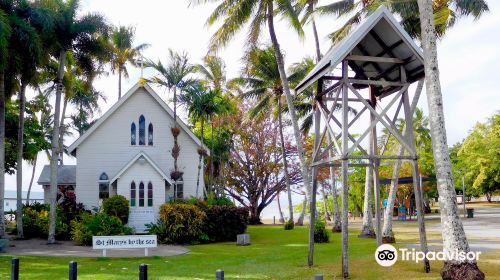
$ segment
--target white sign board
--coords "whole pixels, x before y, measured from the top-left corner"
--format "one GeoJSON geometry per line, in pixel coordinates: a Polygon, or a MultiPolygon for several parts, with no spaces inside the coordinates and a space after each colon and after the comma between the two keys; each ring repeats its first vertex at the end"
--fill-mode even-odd
{"type": "Polygon", "coordinates": [[[145,248],[145,254],[147,257],[147,248],[157,248],[157,235],[129,235],[127,236],[93,236],[93,249],[99,249],[103,250],[103,256],[106,256],[106,249],[122,249],[145,248]]]}

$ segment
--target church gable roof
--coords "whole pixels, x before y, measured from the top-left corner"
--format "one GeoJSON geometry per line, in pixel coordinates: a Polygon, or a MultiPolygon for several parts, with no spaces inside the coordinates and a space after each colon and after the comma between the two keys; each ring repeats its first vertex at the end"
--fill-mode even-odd
{"type": "MultiPolygon", "coordinates": [[[[93,125],[82,135],[72,144],[68,148],[69,153],[74,153],[80,144],[82,143],[94,132],[116,111],[124,104],[126,103],[129,98],[139,91],[141,87],[145,89],[162,108],[166,111],[169,116],[173,119],[174,114],[172,109],[164,102],[154,90],[147,84],[136,83],[132,88],[101,117],[97,121],[94,125],[93,125]]],[[[180,118],[177,118],[177,122],[180,128],[199,146],[202,144],[200,140],[180,118]]]]}
{"type": "Polygon", "coordinates": [[[137,161],[142,159],[149,163],[162,177],[162,178],[170,183],[172,183],[168,176],[164,173],[160,167],[145,153],[141,151],[128,162],[110,181],[111,183],[115,181],[121,177],[128,169],[134,165],[137,161]]]}

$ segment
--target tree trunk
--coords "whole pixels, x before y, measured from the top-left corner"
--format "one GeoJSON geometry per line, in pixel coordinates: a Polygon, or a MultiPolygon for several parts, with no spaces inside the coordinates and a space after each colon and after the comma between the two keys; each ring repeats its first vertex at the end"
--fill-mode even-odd
{"type": "Polygon", "coordinates": [[[288,170],[288,163],[286,155],[285,145],[283,131],[282,113],[281,96],[278,96],[278,120],[281,147],[282,156],[284,173],[285,177],[285,181],[287,190],[288,203],[289,209],[289,219],[287,220],[291,221],[291,225],[293,226],[294,217],[293,216],[293,212],[292,195],[291,191],[289,175],[288,170]]]}
{"type": "Polygon", "coordinates": [[[297,149],[299,157],[301,163],[304,186],[306,193],[310,193],[306,197],[311,197],[311,190],[308,166],[305,159],[305,155],[302,140],[302,138],[298,122],[298,119],[293,102],[293,97],[291,94],[284,66],[284,61],[282,53],[276,35],[274,27],[273,4],[271,0],[267,8],[267,14],[268,26],[271,39],[275,53],[276,58],[279,72],[283,88],[287,102],[289,111],[290,117],[292,121],[295,140],[297,145],[297,149]]]}
{"type": "Polygon", "coordinates": [[[49,219],[50,217],[48,239],[48,244],[54,244],[56,241],[55,237],[56,229],[56,203],[58,188],[57,176],[58,170],[58,155],[59,133],[60,108],[61,102],[61,97],[63,84],[62,84],[64,73],[64,67],[65,63],[66,51],[61,49],[59,56],[59,66],[57,78],[56,95],[55,107],[54,112],[54,126],[53,130],[51,143],[52,147],[50,163],[50,212],[49,219]]]}
{"type": "Polygon", "coordinates": [[[284,219],[282,210],[280,200],[280,193],[278,193],[277,196],[277,201],[279,213],[279,223],[283,224],[285,221],[285,219],[284,219]]]}
{"type": "Polygon", "coordinates": [[[304,221],[306,210],[308,198],[307,199],[307,195],[304,191],[304,198],[302,206],[302,210],[297,220],[296,225],[302,226],[304,221]]]}
{"type": "Polygon", "coordinates": [[[59,164],[63,166],[64,154],[64,147],[65,123],[65,116],[67,108],[68,100],[65,96],[63,107],[63,111],[62,109],[60,124],[59,127],[59,136],[58,147],[59,153],[58,151],[59,156],[58,161],[60,158],[59,164]]]}
{"type": "Polygon", "coordinates": [[[204,119],[202,119],[201,122],[201,144],[199,154],[198,174],[197,178],[196,193],[196,197],[198,197],[200,180],[202,166],[202,162],[203,158],[202,151],[204,149],[203,145],[204,137],[204,119]]]}
{"type": "Polygon", "coordinates": [[[118,80],[118,99],[121,99],[121,83],[122,85],[121,81],[122,79],[121,72],[121,68],[119,65],[118,70],[118,77],[119,75],[118,80]]]}
{"type": "Polygon", "coordinates": [[[332,191],[333,209],[333,213],[332,232],[341,232],[341,222],[340,211],[338,201],[338,196],[335,177],[334,167],[330,167],[330,173],[332,185],[332,191]]]}
{"type": "Polygon", "coordinates": [[[23,222],[22,218],[23,216],[22,188],[23,178],[23,166],[22,168],[24,149],[23,150],[24,142],[24,124],[25,102],[25,97],[26,83],[22,81],[21,87],[19,93],[19,117],[18,121],[17,156],[16,177],[17,185],[17,197],[16,214],[17,236],[18,239],[24,239],[23,222]]]}
{"type": "MultiPolygon", "coordinates": [[[[316,56],[317,61],[318,63],[321,59],[321,54],[319,40],[318,33],[317,31],[315,19],[313,17],[312,21],[312,25],[315,42],[316,56]]],[[[312,5],[310,5],[311,9],[313,8],[312,5]]]]}
{"type": "Polygon", "coordinates": [[[0,70],[0,198],[2,199],[2,203],[0,203],[0,238],[4,237],[5,233],[4,205],[3,200],[5,196],[5,135],[5,101],[6,103],[5,93],[4,72],[0,70]]]}
{"type": "Polygon", "coordinates": [[[34,180],[37,163],[38,154],[37,156],[36,154],[33,163],[32,173],[31,176],[28,190],[27,194],[26,203],[28,206],[30,203],[30,195],[33,183],[34,180]]]}
{"type": "Polygon", "coordinates": [[[375,232],[373,227],[372,204],[372,192],[373,174],[373,170],[371,165],[366,167],[365,186],[364,194],[363,215],[363,220],[361,232],[358,237],[367,238],[375,238],[375,232]]]}
{"type": "Polygon", "coordinates": [[[331,221],[331,216],[328,208],[328,202],[327,204],[328,199],[327,195],[325,191],[325,184],[322,184],[321,192],[322,192],[323,201],[323,205],[325,213],[325,222],[331,221]]]}
{"type": "MultiPolygon", "coordinates": [[[[383,226],[382,239],[383,243],[395,243],[396,241],[392,229],[392,225],[393,211],[396,197],[398,188],[398,183],[399,175],[402,163],[402,160],[397,160],[394,165],[390,189],[388,196],[388,200],[386,208],[384,214],[384,221],[383,226]]],[[[404,147],[400,144],[398,152],[398,156],[404,156],[404,147]]]]}
{"type": "MultiPolygon", "coordinates": [[[[441,217],[443,244],[443,251],[449,254],[457,252],[469,252],[470,248],[466,237],[462,223],[459,217],[456,198],[446,134],[442,95],[439,77],[439,72],[437,56],[436,36],[434,24],[433,9],[431,0],[418,0],[419,9],[422,34],[422,45],[424,53],[424,62],[426,78],[426,89],[429,111],[430,130],[431,134],[437,181],[437,187],[439,195],[439,201],[441,217]]],[[[441,275],[443,279],[484,279],[484,274],[479,269],[475,261],[471,262],[467,261],[450,260],[445,262],[441,275]]]]}

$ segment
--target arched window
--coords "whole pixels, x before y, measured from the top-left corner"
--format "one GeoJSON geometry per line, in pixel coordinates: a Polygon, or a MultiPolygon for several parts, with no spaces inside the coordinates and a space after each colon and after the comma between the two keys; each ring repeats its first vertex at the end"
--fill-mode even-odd
{"type": "Polygon", "coordinates": [[[135,207],[136,205],[136,185],[134,181],[132,181],[130,191],[130,201],[131,207],[135,207]]]}
{"type": "Polygon", "coordinates": [[[144,183],[142,182],[140,182],[139,189],[139,205],[137,206],[142,207],[144,207],[144,196],[145,192],[144,187],[144,183]]]}
{"type": "Polygon", "coordinates": [[[147,205],[148,207],[152,207],[153,205],[153,186],[151,182],[149,182],[148,185],[148,196],[147,205]]]}
{"type": "Polygon", "coordinates": [[[153,145],[153,126],[151,122],[148,127],[148,145],[153,145]]]}
{"type": "Polygon", "coordinates": [[[131,145],[136,145],[136,126],[134,122],[131,125],[131,145]]]}
{"type": "Polygon", "coordinates": [[[109,179],[106,173],[103,172],[100,176],[99,179],[98,184],[99,182],[99,199],[104,199],[109,198],[109,179]]]}
{"type": "Polygon", "coordinates": [[[104,172],[100,175],[99,180],[102,181],[109,181],[109,179],[108,175],[104,172]]]}
{"type": "Polygon", "coordinates": [[[145,145],[145,119],[143,115],[142,114],[139,118],[139,145],[145,145]]]}

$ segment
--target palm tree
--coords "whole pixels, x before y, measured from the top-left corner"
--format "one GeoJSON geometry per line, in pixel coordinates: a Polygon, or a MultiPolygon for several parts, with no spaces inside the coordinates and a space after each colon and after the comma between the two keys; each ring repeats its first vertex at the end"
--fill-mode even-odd
{"type": "MultiPolygon", "coordinates": [[[[9,20],[7,14],[0,8],[0,196],[3,200],[5,189],[5,106],[6,99],[5,84],[5,72],[8,62],[8,48],[11,31],[9,20]]],[[[4,203],[0,203],[0,226],[0,239],[5,235],[5,219],[3,219],[4,215],[4,203]]]]}
{"type": "Polygon", "coordinates": [[[81,67],[85,70],[86,74],[91,74],[93,66],[93,60],[91,56],[97,52],[101,52],[102,35],[107,35],[108,27],[102,15],[94,14],[78,15],[79,4],[79,0],[69,0],[67,1],[41,2],[44,4],[49,5],[54,13],[54,21],[55,19],[52,51],[58,59],[58,66],[57,77],[55,81],[56,91],[56,96],[54,118],[54,126],[52,138],[52,147],[50,164],[51,168],[50,201],[50,219],[48,239],[49,244],[55,243],[57,179],[59,138],[60,131],[60,118],[61,96],[63,88],[63,81],[65,70],[65,63],[67,52],[72,52],[81,67]]]}
{"type": "Polygon", "coordinates": [[[226,84],[226,77],[225,64],[221,57],[209,54],[203,58],[203,64],[197,64],[195,67],[196,72],[202,75],[203,79],[201,81],[204,86],[208,88],[220,90],[225,90],[226,84]]]}
{"type": "MultiPolygon", "coordinates": [[[[295,1],[287,0],[263,0],[253,1],[240,0],[236,1],[222,1],[208,18],[207,23],[210,27],[220,20],[224,21],[220,27],[211,38],[210,49],[217,49],[226,46],[236,33],[249,23],[248,40],[248,46],[252,47],[256,46],[261,35],[263,26],[267,24],[268,30],[275,53],[278,66],[279,73],[293,126],[293,130],[299,157],[301,163],[304,186],[307,192],[311,191],[310,185],[309,172],[305,158],[302,136],[299,127],[297,114],[293,103],[293,99],[285,70],[285,65],[283,55],[276,34],[274,25],[275,21],[275,16],[279,15],[288,21],[293,29],[302,37],[303,31],[295,10],[293,6],[295,1]]],[[[191,3],[195,4],[206,3],[215,1],[209,0],[191,0],[191,3]]]]}
{"type": "Polygon", "coordinates": [[[91,119],[95,112],[100,112],[98,101],[100,99],[106,101],[106,96],[102,92],[98,91],[90,84],[86,81],[79,79],[76,82],[74,95],[70,98],[69,102],[77,108],[77,112],[70,117],[72,120],[72,124],[79,134],[82,135],[89,128],[91,124],[89,121],[91,119]]]}
{"type": "Polygon", "coordinates": [[[278,120],[278,131],[280,135],[280,141],[286,187],[288,196],[289,216],[290,229],[293,229],[293,208],[287,157],[284,138],[284,128],[282,116],[284,111],[283,106],[283,87],[279,72],[279,68],[273,46],[262,49],[254,48],[247,55],[247,64],[245,76],[241,79],[250,89],[242,94],[242,98],[257,98],[258,100],[254,108],[249,111],[250,118],[255,118],[272,110],[274,110],[278,120]]]}
{"type": "MultiPolygon", "coordinates": [[[[329,34],[329,38],[335,43],[343,39],[353,28],[378,7],[382,5],[386,6],[391,12],[398,15],[401,19],[401,23],[410,36],[414,38],[419,38],[421,34],[420,23],[418,6],[416,1],[402,1],[392,0],[388,1],[382,0],[361,0],[357,1],[351,0],[340,0],[317,8],[311,13],[305,14],[332,15],[340,17],[350,15],[343,26],[329,34]]],[[[489,10],[485,0],[472,0],[468,1],[454,0],[450,1],[433,1],[433,9],[435,29],[437,36],[441,37],[445,34],[446,30],[452,27],[460,17],[472,15],[477,19],[485,12],[489,10]]]]}
{"type": "MultiPolygon", "coordinates": [[[[385,243],[391,243],[395,242],[394,235],[392,231],[392,214],[398,187],[398,180],[400,171],[402,164],[402,160],[397,160],[395,163],[388,197],[387,206],[384,215],[384,219],[382,236],[385,243]]],[[[430,149],[430,140],[431,142],[430,132],[428,127],[429,123],[428,118],[424,115],[423,111],[417,108],[415,112],[415,116],[413,118],[413,133],[417,150],[417,153],[421,155],[430,149]]],[[[396,142],[394,138],[386,128],[382,130],[383,134],[381,139],[387,147],[383,150],[397,150],[398,155],[404,155],[404,148],[396,142]]],[[[400,131],[404,131],[405,123],[403,119],[399,119],[397,126],[400,131]]]]}
{"type": "MultiPolygon", "coordinates": [[[[198,151],[199,157],[198,171],[196,193],[196,197],[198,197],[199,186],[201,174],[203,158],[207,153],[203,145],[204,138],[205,124],[210,121],[214,116],[223,112],[224,108],[223,102],[224,102],[220,89],[207,89],[201,85],[195,85],[186,90],[186,93],[180,96],[180,101],[187,106],[191,122],[195,124],[200,121],[201,133],[201,145],[198,151]]],[[[204,195],[206,195],[206,189],[204,189],[204,195]]]]}
{"type": "Polygon", "coordinates": [[[119,26],[114,28],[111,35],[110,48],[111,53],[112,51],[111,66],[111,70],[118,73],[118,98],[121,98],[121,89],[122,73],[126,79],[128,76],[128,71],[126,66],[127,62],[128,62],[134,66],[137,66],[138,60],[141,56],[141,52],[149,46],[149,44],[140,44],[134,47],[132,46],[134,41],[135,33],[135,28],[131,26],[119,26]]]}
{"type": "Polygon", "coordinates": [[[170,129],[174,138],[174,146],[172,150],[172,155],[174,159],[174,169],[171,173],[171,177],[175,182],[182,177],[182,173],[178,168],[178,158],[180,150],[178,143],[178,136],[180,132],[177,122],[177,109],[178,89],[182,93],[187,87],[194,84],[196,81],[188,76],[194,72],[195,68],[189,61],[187,53],[178,53],[169,48],[168,55],[168,61],[165,66],[159,59],[156,63],[152,61],[147,61],[145,66],[151,67],[159,73],[147,81],[149,81],[160,86],[166,87],[170,91],[173,93],[174,126],[170,129]]]}
{"type": "MultiPolygon", "coordinates": [[[[222,92],[227,90],[225,64],[223,60],[219,57],[211,54],[207,54],[203,59],[203,64],[197,64],[195,67],[196,72],[200,74],[203,77],[200,81],[204,86],[213,90],[218,90],[222,92]]],[[[214,175],[214,160],[216,155],[214,153],[214,128],[215,121],[211,121],[212,130],[211,137],[211,145],[210,168],[208,179],[208,186],[210,186],[212,182],[212,178],[214,175]]]]}
{"type": "MultiPolygon", "coordinates": [[[[437,42],[436,29],[434,23],[432,0],[418,0],[418,6],[420,14],[420,21],[423,52],[424,52],[424,65],[426,77],[426,89],[429,111],[430,132],[432,137],[433,149],[435,160],[438,193],[439,193],[442,226],[443,250],[446,253],[457,252],[469,252],[470,248],[458,212],[455,190],[447,141],[444,116],[442,95],[439,76],[439,68],[437,54],[437,42]]],[[[463,275],[467,275],[467,279],[484,279],[484,274],[479,269],[475,261],[469,261],[465,260],[457,261],[446,261],[441,272],[442,279],[463,279],[463,275]]]]}
{"type": "Polygon", "coordinates": [[[18,65],[18,69],[14,69],[19,73],[20,88],[18,96],[19,104],[18,136],[16,173],[17,183],[17,207],[16,211],[17,237],[22,240],[24,237],[22,218],[23,214],[22,187],[23,172],[22,168],[24,148],[24,126],[26,102],[25,94],[26,88],[32,81],[36,73],[37,64],[40,62],[42,49],[41,45],[41,41],[36,29],[28,22],[32,20],[31,18],[23,18],[19,15],[14,15],[21,12],[29,14],[31,11],[25,11],[26,7],[13,7],[13,16],[18,17],[12,23],[12,33],[10,45],[11,46],[10,57],[10,63],[13,65],[18,65]],[[22,11],[17,10],[22,8],[22,11]]]}

